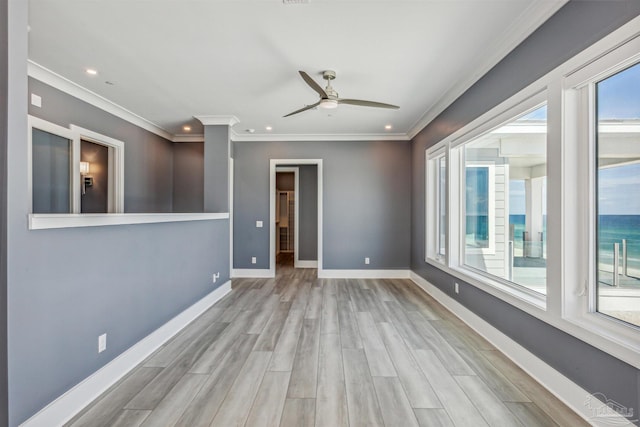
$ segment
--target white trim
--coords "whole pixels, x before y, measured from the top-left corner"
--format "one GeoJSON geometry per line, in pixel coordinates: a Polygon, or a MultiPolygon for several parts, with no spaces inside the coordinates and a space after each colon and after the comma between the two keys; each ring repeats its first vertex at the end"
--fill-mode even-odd
{"type": "Polygon", "coordinates": [[[628,420],[620,416],[614,419],[608,418],[601,423],[589,413],[589,408],[585,405],[585,401],[591,394],[566,377],[480,317],[471,311],[417,274],[411,271],[411,280],[423,290],[492,344],[501,352],[570,408],[592,425],[628,425],[628,420]],[[611,421],[618,421],[614,424],[611,421]]]}
{"type": "Polygon", "coordinates": [[[23,423],[21,427],[46,427],[64,424],[101,394],[144,360],[180,331],[231,291],[231,281],[228,281],[216,289],[151,333],[62,395],[23,423]]]}
{"type": "Polygon", "coordinates": [[[80,182],[79,155],[79,146],[73,131],[68,128],[55,124],[34,116],[28,114],[27,121],[28,125],[27,168],[28,204],[28,212],[33,212],[33,128],[37,129],[69,140],[71,157],[70,162],[70,173],[69,194],[70,202],[69,211],[74,212],[80,205],[78,185],[73,185],[80,182]]]}
{"type": "Polygon", "coordinates": [[[391,141],[408,142],[412,139],[406,134],[394,133],[396,134],[304,134],[238,134],[232,130],[231,139],[235,142],[264,142],[279,141],[308,142],[331,141],[368,141],[372,142],[383,141],[391,141]]]}
{"type": "Polygon", "coordinates": [[[318,266],[318,261],[314,260],[296,260],[294,266],[296,268],[317,268],[318,266]]]}
{"type": "MultiPolygon", "coordinates": [[[[234,211],[233,207],[234,201],[234,170],[235,166],[234,159],[229,153],[228,164],[229,172],[228,170],[229,175],[228,180],[229,184],[228,188],[229,188],[229,244],[229,271],[232,272],[233,270],[234,244],[234,211]]],[[[229,146],[231,149],[231,143],[229,140],[229,146]]]]}
{"type": "Polygon", "coordinates": [[[276,171],[277,165],[317,165],[317,176],[318,182],[317,186],[318,192],[318,200],[317,204],[318,214],[318,250],[318,277],[320,277],[323,266],[323,242],[322,238],[323,234],[323,159],[270,159],[269,180],[270,208],[269,224],[270,228],[269,252],[270,252],[270,277],[275,277],[275,259],[276,255],[275,240],[275,220],[276,194],[276,171]]]}
{"type": "Polygon", "coordinates": [[[406,279],[410,278],[410,270],[405,269],[381,270],[357,270],[325,269],[318,272],[318,278],[338,278],[353,279],[357,278],[368,279],[406,279]]]}
{"type": "Polygon", "coordinates": [[[469,77],[458,82],[452,87],[432,106],[423,115],[407,132],[407,136],[412,139],[434,119],[470,88],[492,68],[503,59],[540,26],[561,8],[569,0],[550,1],[538,0],[532,2],[526,10],[512,24],[505,32],[497,44],[492,44],[489,53],[485,52],[484,56],[480,55],[479,58],[485,60],[474,67],[474,73],[469,77]]]}
{"type": "Polygon", "coordinates": [[[175,134],[171,139],[171,141],[175,143],[192,142],[198,142],[203,143],[204,141],[204,134],[175,134]]]}
{"type": "Polygon", "coordinates": [[[231,276],[233,278],[270,278],[275,277],[275,273],[268,269],[233,269],[231,276]]]}
{"type": "MultiPolygon", "coordinates": [[[[71,124],[69,128],[75,135],[74,142],[78,148],[77,153],[81,154],[81,141],[85,140],[100,145],[107,146],[109,150],[108,178],[109,182],[108,191],[108,213],[124,213],[124,152],[125,144],[124,142],[79,126],[71,124]]],[[[80,205],[74,212],[81,212],[80,205]]],[[[73,181],[79,183],[79,179],[73,181]]],[[[78,197],[78,204],[80,201],[80,197],[78,197]]],[[[77,189],[77,184],[73,188],[77,189]]]]}
{"type": "Polygon", "coordinates": [[[195,221],[208,220],[229,219],[229,213],[131,213],[121,214],[115,213],[113,214],[29,214],[28,220],[30,230],[61,228],[104,226],[139,224],[195,221]]]}
{"type": "Polygon", "coordinates": [[[103,97],[54,72],[29,59],[27,72],[29,76],[72,96],[137,126],[168,140],[172,140],[173,135],[166,130],[152,122],[103,97]]]}
{"type": "Polygon", "coordinates": [[[236,116],[232,115],[199,115],[197,116],[193,116],[197,119],[205,126],[210,125],[225,125],[230,127],[240,122],[240,121],[236,116]]]}
{"type": "MultiPolygon", "coordinates": [[[[446,146],[439,145],[425,150],[425,198],[426,202],[425,207],[425,234],[424,261],[433,260],[440,264],[445,264],[448,252],[447,232],[447,223],[443,224],[440,223],[440,212],[441,208],[440,199],[440,160],[444,158],[446,171],[445,182],[445,186],[448,186],[448,178],[449,163],[448,156],[449,152],[446,146]],[[439,254],[439,240],[441,231],[444,227],[445,233],[445,255],[439,254]]],[[[448,194],[445,187],[445,209],[448,205],[447,202],[448,194]]]]}

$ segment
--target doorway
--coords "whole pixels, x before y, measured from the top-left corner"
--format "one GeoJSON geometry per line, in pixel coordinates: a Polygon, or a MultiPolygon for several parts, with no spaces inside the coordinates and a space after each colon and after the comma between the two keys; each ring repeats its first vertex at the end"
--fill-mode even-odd
{"type": "Polygon", "coordinates": [[[277,265],[287,266],[295,268],[317,268],[319,273],[322,269],[322,159],[270,159],[270,275],[275,276],[277,265]]]}
{"type": "Polygon", "coordinates": [[[80,157],[81,165],[84,164],[86,169],[82,171],[81,184],[82,189],[81,194],[81,213],[109,213],[109,200],[112,193],[110,186],[110,176],[109,147],[104,145],[81,139],[80,157]]]}
{"type": "Polygon", "coordinates": [[[295,260],[298,256],[296,241],[299,237],[299,207],[298,203],[299,189],[299,167],[277,167],[276,172],[276,210],[275,223],[276,231],[275,235],[276,239],[276,268],[285,267],[293,268],[295,264],[295,260]]]}

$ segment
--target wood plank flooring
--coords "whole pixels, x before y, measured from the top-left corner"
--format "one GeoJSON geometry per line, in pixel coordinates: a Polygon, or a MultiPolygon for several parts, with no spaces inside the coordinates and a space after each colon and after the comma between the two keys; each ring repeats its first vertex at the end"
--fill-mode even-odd
{"type": "Polygon", "coordinates": [[[71,427],[90,426],[221,426],[326,427],[357,426],[580,426],[589,425],[486,341],[408,280],[365,280],[317,279],[314,269],[296,270],[289,266],[280,268],[276,279],[239,279],[233,281],[232,291],[66,424],[71,427]]]}

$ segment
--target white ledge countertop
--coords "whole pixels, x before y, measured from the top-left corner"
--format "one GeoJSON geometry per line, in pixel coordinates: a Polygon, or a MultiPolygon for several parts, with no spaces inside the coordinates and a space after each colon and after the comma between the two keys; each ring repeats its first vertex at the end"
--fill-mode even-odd
{"type": "Polygon", "coordinates": [[[208,220],[229,219],[229,213],[111,213],[107,214],[29,214],[28,219],[29,230],[63,228],[106,226],[154,223],[196,221],[208,220]]]}

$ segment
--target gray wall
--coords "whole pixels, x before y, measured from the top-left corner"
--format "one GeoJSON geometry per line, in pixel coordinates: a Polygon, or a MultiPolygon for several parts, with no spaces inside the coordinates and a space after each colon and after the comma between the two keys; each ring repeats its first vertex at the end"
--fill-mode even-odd
{"type": "MultiPolygon", "coordinates": [[[[453,297],[453,277],[424,262],[424,244],[425,186],[424,153],[426,148],[436,143],[528,85],[591,44],[640,13],[640,1],[573,1],[566,5],[416,136],[412,145],[412,218],[411,269],[453,297]]],[[[461,303],[588,391],[599,392],[629,408],[640,409],[639,388],[639,371],[633,367],[469,285],[455,298],[461,303]]]]}
{"type": "Polygon", "coordinates": [[[173,143],[173,212],[203,212],[204,178],[204,143],[195,142],[193,143],[173,143]]]}
{"type": "Polygon", "coordinates": [[[28,110],[30,114],[59,125],[67,127],[71,124],[83,127],[125,142],[125,193],[124,198],[125,212],[130,213],[149,212],[172,212],[173,174],[173,151],[171,142],[60,91],[33,78],[29,78],[29,92],[25,91],[25,98],[29,93],[34,93],[42,97],[42,108],[35,107],[29,103],[28,110]]]}
{"type": "Polygon", "coordinates": [[[0,0],[0,101],[0,149],[0,426],[6,426],[8,422],[7,356],[7,237],[7,124],[8,92],[7,88],[8,66],[7,59],[8,37],[8,31],[7,27],[8,21],[7,0],[0,0]]]}
{"type": "Polygon", "coordinates": [[[234,142],[234,268],[246,268],[269,269],[269,227],[255,228],[255,220],[261,220],[269,224],[269,159],[323,159],[323,223],[324,269],[405,269],[409,267],[410,219],[410,146],[405,142],[347,142],[330,141],[322,142],[234,142]],[[371,265],[364,265],[364,257],[370,257],[371,265]],[[257,264],[251,264],[251,256],[257,257],[257,264]]]}
{"type": "Polygon", "coordinates": [[[205,212],[229,212],[229,166],[228,159],[230,155],[229,126],[225,125],[206,125],[204,131],[204,208],[205,212]]]}
{"type": "MultiPolygon", "coordinates": [[[[27,2],[13,1],[9,10],[11,44],[8,79],[8,200],[7,204],[8,238],[8,266],[8,305],[11,309],[8,315],[9,425],[16,426],[138,341],[229,279],[229,220],[224,220],[29,231],[27,227],[28,201],[27,176],[27,2]],[[106,352],[97,354],[97,337],[105,331],[108,335],[106,352]],[[211,274],[220,271],[220,280],[212,285],[211,274]]],[[[172,176],[170,143],[76,100],[68,99],[62,104],[54,103],[51,89],[35,83],[43,100],[43,116],[60,124],[74,123],[128,142],[126,165],[146,164],[141,171],[126,170],[126,178],[135,190],[126,194],[129,205],[139,210],[171,211],[172,176]]],[[[5,397],[0,383],[0,397],[5,397]]],[[[4,335],[0,331],[0,347],[4,335]]]]}
{"type": "Polygon", "coordinates": [[[298,259],[313,261],[317,260],[318,215],[317,214],[317,166],[313,165],[299,165],[299,250],[298,259]]]}

